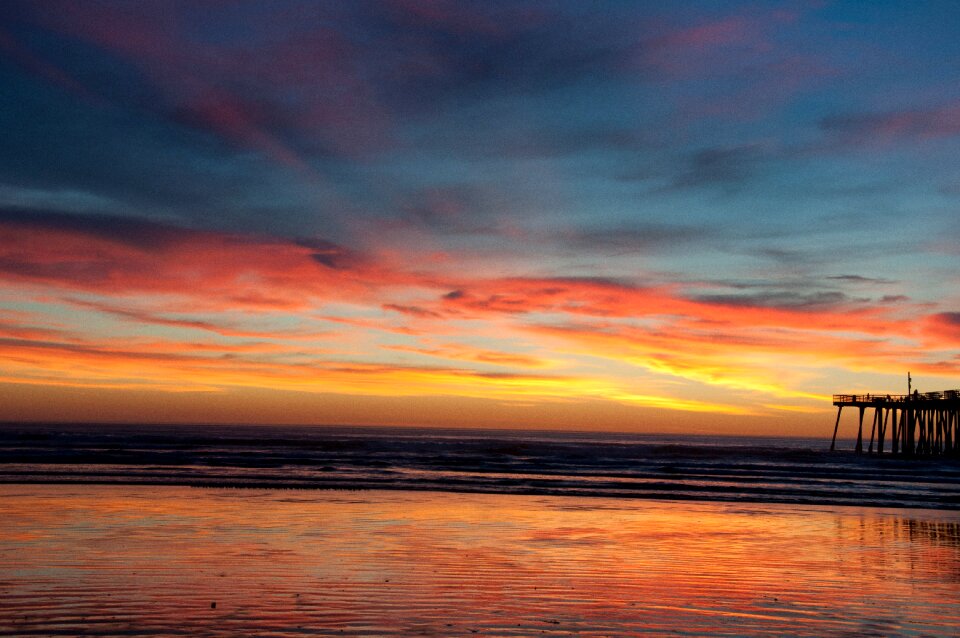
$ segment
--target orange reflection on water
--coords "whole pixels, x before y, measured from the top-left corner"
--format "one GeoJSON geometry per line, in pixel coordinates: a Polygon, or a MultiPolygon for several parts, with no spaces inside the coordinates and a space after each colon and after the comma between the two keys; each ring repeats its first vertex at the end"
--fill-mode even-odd
{"type": "Polygon", "coordinates": [[[695,633],[824,635],[846,632],[953,634],[960,622],[960,517],[953,513],[518,496],[382,492],[303,492],[112,486],[2,486],[0,500],[5,521],[0,546],[0,632],[110,635],[123,632],[288,635],[480,634],[485,635],[616,635],[679,630],[695,633]]]}

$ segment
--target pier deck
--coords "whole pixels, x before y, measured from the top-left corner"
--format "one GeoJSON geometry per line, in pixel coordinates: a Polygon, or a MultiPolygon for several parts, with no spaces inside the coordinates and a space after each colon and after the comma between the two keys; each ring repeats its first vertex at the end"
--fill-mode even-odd
{"type": "Polygon", "coordinates": [[[859,409],[859,419],[856,452],[862,453],[864,438],[863,425],[865,411],[873,409],[873,414],[868,453],[873,453],[875,439],[877,454],[885,453],[885,441],[889,432],[890,453],[904,455],[941,455],[960,456],[960,389],[902,395],[878,394],[833,394],[833,405],[839,407],[830,451],[835,450],[836,438],[843,407],[853,407],[859,409]]]}

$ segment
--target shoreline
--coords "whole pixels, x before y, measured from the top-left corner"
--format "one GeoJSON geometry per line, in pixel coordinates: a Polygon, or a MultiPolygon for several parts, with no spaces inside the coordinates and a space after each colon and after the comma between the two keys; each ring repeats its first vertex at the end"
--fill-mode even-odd
{"type": "Polygon", "coordinates": [[[733,504],[820,506],[830,508],[844,507],[855,508],[911,510],[925,510],[941,512],[960,512],[960,502],[952,503],[876,499],[867,502],[854,496],[843,498],[810,498],[771,495],[766,498],[758,498],[745,495],[732,495],[693,493],[684,493],[672,487],[664,487],[663,493],[650,493],[580,490],[573,488],[558,490],[531,488],[501,489],[479,487],[456,487],[433,485],[398,484],[389,482],[362,484],[279,481],[260,481],[240,482],[232,481],[123,479],[119,480],[91,479],[66,480],[51,477],[46,479],[23,480],[0,478],[0,486],[36,485],[144,487],[165,487],[220,490],[274,490],[308,492],[406,492],[448,494],[551,497],[591,499],[614,499],[624,501],[638,501],[733,504]]]}

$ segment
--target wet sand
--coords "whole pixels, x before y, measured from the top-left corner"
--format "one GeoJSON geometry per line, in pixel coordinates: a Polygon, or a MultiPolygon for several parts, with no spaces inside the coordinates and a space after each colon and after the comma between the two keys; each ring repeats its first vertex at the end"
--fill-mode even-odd
{"type": "Polygon", "coordinates": [[[173,486],[41,485],[0,485],[3,530],[0,546],[0,635],[435,635],[486,635],[490,636],[683,634],[692,635],[956,635],[960,624],[960,515],[944,511],[764,504],[684,502],[545,496],[387,491],[319,491],[187,488],[173,486]]]}

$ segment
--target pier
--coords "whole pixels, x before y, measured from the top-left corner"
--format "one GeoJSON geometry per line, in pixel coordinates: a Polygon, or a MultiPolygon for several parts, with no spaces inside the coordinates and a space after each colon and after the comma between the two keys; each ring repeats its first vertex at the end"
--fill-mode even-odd
{"type": "Polygon", "coordinates": [[[901,395],[879,394],[843,394],[833,395],[833,405],[838,407],[837,417],[830,450],[834,450],[842,411],[846,406],[859,409],[859,421],[856,446],[856,453],[864,453],[864,415],[869,410],[873,410],[871,429],[867,453],[873,454],[876,442],[876,453],[912,456],[960,456],[960,390],[942,391],[901,395]]]}

